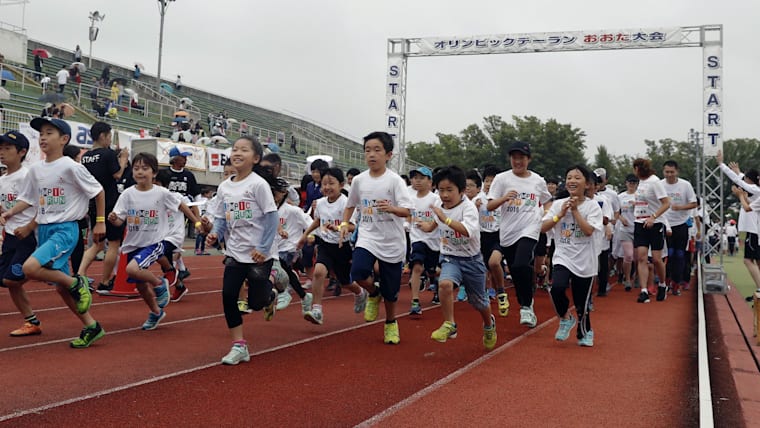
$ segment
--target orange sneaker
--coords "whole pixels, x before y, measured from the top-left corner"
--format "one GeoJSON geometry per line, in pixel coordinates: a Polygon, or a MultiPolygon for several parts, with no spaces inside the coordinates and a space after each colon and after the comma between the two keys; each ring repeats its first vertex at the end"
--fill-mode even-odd
{"type": "Polygon", "coordinates": [[[19,337],[35,335],[40,335],[42,332],[40,326],[32,324],[26,321],[23,326],[20,328],[11,332],[9,336],[15,337],[19,337]]]}

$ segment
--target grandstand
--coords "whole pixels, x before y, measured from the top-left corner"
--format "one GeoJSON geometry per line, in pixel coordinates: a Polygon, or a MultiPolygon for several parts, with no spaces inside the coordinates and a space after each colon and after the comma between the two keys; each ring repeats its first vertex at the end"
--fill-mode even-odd
{"type": "MultiPolygon", "coordinates": [[[[283,163],[283,174],[291,181],[298,182],[305,171],[306,157],[317,154],[332,156],[336,165],[344,169],[351,167],[364,168],[363,153],[360,143],[339,133],[297,117],[221,96],[199,89],[183,85],[181,91],[175,91],[173,82],[163,81],[160,90],[155,77],[142,73],[139,80],[133,80],[133,66],[128,67],[93,58],[91,67],[81,74],[81,83],[77,84],[70,80],[65,89],[66,102],[75,107],[76,113],[68,119],[86,123],[102,120],[110,123],[115,129],[138,133],[142,130],[151,133],[158,128],[165,137],[172,133],[171,122],[182,98],[192,99],[192,105],[185,107],[188,117],[202,124],[206,135],[210,135],[209,116],[225,111],[227,117],[235,119],[225,134],[230,141],[240,136],[240,121],[245,120],[249,126],[248,133],[259,137],[263,144],[278,142],[283,163]],[[110,95],[110,87],[97,87],[96,82],[107,65],[110,70],[110,81],[120,79],[126,88],[136,93],[141,108],[132,108],[128,95],[117,104],[117,114],[113,117],[99,115],[95,108],[110,95]],[[291,137],[296,139],[297,153],[290,152],[291,137]]],[[[15,127],[17,123],[39,115],[46,103],[39,98],[46,92],[56,92],[55,72],[72,63],[73,52],[44,42],[28,40],[26,64],[2,64],[3,69],[13,74],[15,80],[9,80],[5,87],[11,94],[11,99],[0,101],[4,105],[5,119],[0,125],[3,132],[15,127]],[[46,90],[41,86],[33,69],[35,49],[46,49],[52,56],[44,61],[42,72],[52,80],[46,90]]]]}

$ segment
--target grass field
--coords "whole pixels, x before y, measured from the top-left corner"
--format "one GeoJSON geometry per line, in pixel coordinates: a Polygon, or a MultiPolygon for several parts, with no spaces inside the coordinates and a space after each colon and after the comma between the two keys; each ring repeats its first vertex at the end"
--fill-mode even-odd
{"type": "MultiPolygon", "coordinates": [[[[734,257],[724,255],[723,262],[724,269],[734,287],[738,289],[743,296],[751,296],[755,289],[754,284],[743,262],[743,247],[734,257]]],[[[717,257],[713,259],[717,261],[717,257]]]]}

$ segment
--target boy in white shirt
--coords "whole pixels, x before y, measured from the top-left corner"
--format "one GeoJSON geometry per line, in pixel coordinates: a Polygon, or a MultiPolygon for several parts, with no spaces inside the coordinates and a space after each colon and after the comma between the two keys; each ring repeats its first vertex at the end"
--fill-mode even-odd
{"type": "Polygon", "coordinates": [[[133,158],[132,165],[133,178],[136,184],[123,192],[119,197],[113,211],[108,215],[108,220],[117,227],[127,222],[127,232],[120,251],[127,255],[127,282],[134,284],[150,310],[148,317],[142,326],[142,330],[154,330],[166,315],[163,309],[169,303],[170,298],[167,279],[157,277],[147,268],[164,255],[164,241],[171,233],[167,211],[181,211],[194,222],[197,229],[201,228],[201,223],[190,208],[183,203],[180,194],[153,184],[158,170],[158,161],[154,155],[146,153],[139,153],[133,158]]]}
{"type": "Polygon", "coordinates": [[[39,246],[23,265],[23,272],[26,277],[54,284],[58,293],[71,311],[76,314],[84,326],[79,338],[74,339],[69,345],[74,348],[86,348],[105,335],[105,331],[89,312],[92,298],[88,287],[89,283],[86,277],[81,276],[73,277],[69,276],[69,258],[79,239],[78,220],[85,216],[89,207],[89,200],[96,197],[96,224],[93,228],[94,239],[102,239],[105,234],[105,195],[102,187],[84,166],[63,155],[63,150],[71,138],[71,127],[62,119],[36,118],[29,124],[40,133],[40,149],[45,155],[45,161],[34,163],[29,169],[26,184],[19,195],[17,204],[0,216],[0,224],[5,225],[8,219],[32,206],[37,208],[38,238],[39,246]]]}
{"type": "Polygon", "coordinates": [[[440,204],[429,207],[436,213],[436,223],[428,223],[421,227],[423,231],[431,231],[438,227],[441,235],[441,272],[439,282],[439,294],[444,321],[441,326],[430,335],[432,339],[442,343],[457,336],[457,326],[454,319],[453,294],[454,284],[465,289],[470,303],[480,314],[484,322],[483,345],[488,350],[492,350],[495,346],[498,337],[495,328],[495,318],[491,312],[489,299],[486,292],[486,268],[480,252],[480,228],[478,212],[474,204],[463,195],[466,185],[465,172],[455,166],[443,168],[436,173],[433,180],[441,200],[440,204]]]}
{"type": "Polygon", "coordinates": [[[364,137],[364,151],[368,169],[355,177],[352,186],[340,226],[341,241],[351,233],[347,227],[356,207],[360,206],[361,214],[358,237],[352,263],[351,277],[370,293],[365,310],[365,321],[370,322],[377,318],[381,298],[385,300],[386,321],[384,327],[384,344],[398,344],[400,340],[398,324],[395,318],[395,306],[398,296],[405,253],[405,234],[403,224],[413,206],[404,181],[399,175],[387,169],[386,164],[391,158],[394,145],[393,138],[386,132],[374,132],[364,137]],[[379,265],[379,273],[375,275],[374,268],[376,260],[379,265]],[[375,284],[373,278],[379,279],[379,288],[375,284]]]}
{"type": "Polygon", "coordinates": [[[422,310],[419,299],[420,290],[422,281],[421,277],[424,271],[431,283],[435,281],[440,252],[440,237],[438,231],[425,232],[422,226],[426,223],[434,222],[434,213],[430,207],[440,203],[440,197],[431,191],[433,173],[428,167],[421,167],[410,171],[412,186],[415,192],[412,198],[414,206],[412,211],[410,232],[411,250],[409,261],[411,268],[411,276],[410,280],[412,296],[410,315],[415,316],[422,316],[422,310]]]}
{"type": "MultiPolygon", "coordinates": [[[[474,202],[479,211],[481,234],[481,253],[487,266],[490,286],[488,290],[490,299],[496,299],[497,294],[507,295],[504,285],[504,273],[503,258],[500,247],[499,226],[501,219],[501,210],[497,208],[489,212],[487,195],[490,190],[491,185],[496,176],[504,170],[494,165],[487,165],[483,171],[483,189],[484,197],[474,202]]],[[[508,298],[503,297],[499,302],[499,315],[503,317],[508,316],[509,306],[508,298]]]]}

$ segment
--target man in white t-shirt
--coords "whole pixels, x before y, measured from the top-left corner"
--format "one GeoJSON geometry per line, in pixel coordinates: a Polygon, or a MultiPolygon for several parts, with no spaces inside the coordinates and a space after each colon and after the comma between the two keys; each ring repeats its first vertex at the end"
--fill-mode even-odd
{"type": "Polygon", "coordinates": [[[65,86],[69,77],[69,73],[64,64],[61,69],[56,74],[57,81],[58,85],[58,93],[63,93],[65,88],[65,86]]]}
{"type": "Polygon", "coordinates": [[[679,177],[679,167],[676,161],[668,160],[663,165],[663,172],[664,178],[661,182],[671,201],[670,209],[664,215],[672,231],[667,237],[668,258],[667,277],[670,281],[673,295],[679,295],[681,289],[689,279],[684,277],[686,258],[686,252],[689,240],[689,221],[691,210],[697,207],[697,199],[691,183],[679,177]]]}

